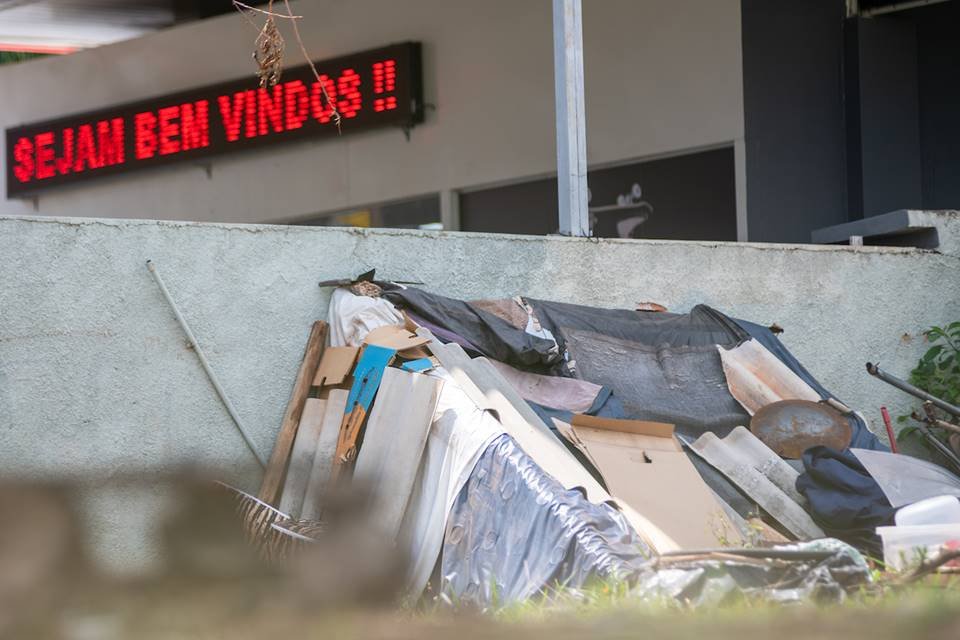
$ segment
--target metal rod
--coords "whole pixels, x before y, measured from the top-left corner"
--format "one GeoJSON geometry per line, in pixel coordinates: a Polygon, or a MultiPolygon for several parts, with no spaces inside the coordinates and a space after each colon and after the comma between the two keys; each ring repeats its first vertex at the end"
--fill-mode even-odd
{"type": "Polygon", "coordinates": [[[934,411],[932,403],[926,402],[923,406],[926,416],[928,424],[951,432],[960,434],[960,425],[956,425],[938,418],[934,411]]]}
{"type": "Polygon", "coordinates": [[[256,449],[244,428],[241,420],[219,382],[192,331],[184,319],[153,262],[149,259],[146,264],[152,274],[186,336],[191,347],[197,355],[204,370],[247,446],[262,468],[266,468],[266,461],[256,449]]]}
{"type": "Polygon", "coordinates": [[[920,389],[909,383],[881,370],[878,365],[867,362],[866,367],[868,373],[895,387],[920,399],[925,401],[930,402],[939,408],[955,416],[960,417],[960,408],[932,395],[927,392],[920,389]]]}
{"type": "Polygon", "coordinates": [[[590,220],[588,205],[584,86],[581,0],[553,0],[553,22],[558,191],[559,219],[559,232],[563,235],[590,237],[590,220]]]}
{"type": "Polygon", "coordinates": [[[930,445],[932,446],[946,458],[949,464],[953,467],[954,471],[960,473],[960,458],[957,457],[950,448],[937,438],[927,427],[923,422],[919,422],[917,428],[930,445]]]}

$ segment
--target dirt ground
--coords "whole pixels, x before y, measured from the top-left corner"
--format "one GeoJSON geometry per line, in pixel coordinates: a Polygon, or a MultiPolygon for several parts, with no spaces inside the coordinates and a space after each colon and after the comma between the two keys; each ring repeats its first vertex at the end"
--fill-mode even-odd
{"type": "Polygon", "coordinates": [[[99,592],[68,594],[54,606],[22,620],[0,637],[22,640],[143,640],[196,639],[200,640],[284,638],[419,640],[433,638],[546,640],[635,638],[737,640],[796,640],[836,638],[847,640],[905,640],[909,639],[954,640],[960,637],[960,591],[932,584],[902,592],[852,596],[845,604],[822,607],[740,603],[710,610],[692,610],[677,606],[651,605],[625,600],[585,605],[526,604],[497,612],[453,611],[440,605],[414,610],[384,606],[361,609],[315,605],[271,585],[231,584],[203,585],[170,583],[162,585],[118,586],[99,592]]]}

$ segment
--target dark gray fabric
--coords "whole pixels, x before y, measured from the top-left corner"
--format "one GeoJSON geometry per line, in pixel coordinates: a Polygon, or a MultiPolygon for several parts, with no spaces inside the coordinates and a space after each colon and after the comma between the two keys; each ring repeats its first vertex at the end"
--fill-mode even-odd
{"type": "Polygon", "coordinates": [[[586,331],[656,347],[666,345],[673,347],[703,347],[715,345],[735,346],[749,337],[747,333],[725,315],[705,305],[697,305],[688,314],[644,312],[624,309],[608,309],[525,298],[543,327],[551,331],[558,340],[564,337],[567,330],[586,331]]]}
{"type": "Polygon", "coordinates": [[[662,344],[657,346],[635,342],[591,332],[563,327],[562,332],[571,359],[575,360],[577,376],[595,383],[610,387],[622,403],[626,414],[632,418],[674,424],[680,433],[694,438],[706,431],[712,431],[723,437],[736,426],[749,424],[750,417],[728,391],[721,361],[715,345],[694,346],[662,344]]]}
{"type": "Polygon", "coordinates": [[[431,324],[439,326],[463,338],[466,344],[474,346],[480,354],[502,362],[532,370],[546,371],[561,361],[554,342],[533,336],[513,326],[498,316],[470,305],[463,301],[433,294],[414,288],[397,288],[384,292],[383,296],[399,308],[412,311],[415,315],[431,324]]]}

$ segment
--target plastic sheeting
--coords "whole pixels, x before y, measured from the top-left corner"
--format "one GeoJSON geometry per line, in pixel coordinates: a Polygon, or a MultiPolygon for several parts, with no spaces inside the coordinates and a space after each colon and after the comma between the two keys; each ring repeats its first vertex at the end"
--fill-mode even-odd
{"type": "MultiPolygon", "coordinates": [[[[488,446],[452,507],[448,520],[441,561],[441,593],[453,603],[483,607],[500,606],[557,590],[573,594],[599,580],[624,581],[636,599],[657,602],[670,598],[694,606],[717,604],[738,598],[756,599],[780,603],[842,601],[846,593],[870,581],[869,567],[862,555],[849,545],[830,539],[777,547],[772,551],[776,558],[736,557],[726,548],[712,554],[693,552],[688,556],[655,559],[615,509],[608,505],[589,503],[578,490],[566,490],[538,467],[508,435],[502,435],[488,446]]],[[[764,554],[764,550],[748,550],[755,554],[764,554]]]]}
{"type": "Polygon", "coordinates": [[[877,483],[892,506],[898,508],[928,498],[944,495],[960,496],[960,478],[944,468],[931,462],[906,455],[859,449],[851,449],[853,453],[877,483]]]}
{"type": "Polygon", "coordinates": [[[638,577],[631,594],[640,598],[650,600],[674,599],[693,606],[714,605],[741,598],[781,603],[818,602],[842,602],[847,592],[871,581],[869,566],[863,556],[852,547],[836,539],[823,539],[810,542],[774,547],[774,551],[785,552],[780,559],[761,559],[752,558],[716,560],[691,559],[687,561],[654,563],[638,577]],[[796,560],[790,560],[790,554],[795,554],[796,560]]]}
{"type": "Polygon", "coordinates": [[[651,553],[618,511],[606,504],[592,504],[576,489],[568,490],[547,474],[508,436],[504,435],[493,442],[482,455],[469,480],[454,503],[448,520],[441,562],[441,592],[454,601],[484,606],[526,599],[546,589],[560,586],[577,588],[596,578],[628,579],[643,567],[651,553]]]}

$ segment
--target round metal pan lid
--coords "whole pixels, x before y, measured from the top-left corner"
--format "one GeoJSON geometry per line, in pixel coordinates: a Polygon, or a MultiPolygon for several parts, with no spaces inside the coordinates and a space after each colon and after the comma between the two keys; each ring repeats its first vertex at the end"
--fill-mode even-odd
{"type": "Polygon", "coordinates": [[[852,428],[844,416],[833,408],[823,404],[806,400],[786,400],[768,404],[755,413],[750,423],[750,428],[754,435],[783,458],[799,459],[805,450],[813,446],[822,445],[841,451],[849,446],[852,436],[852,428]]]}

